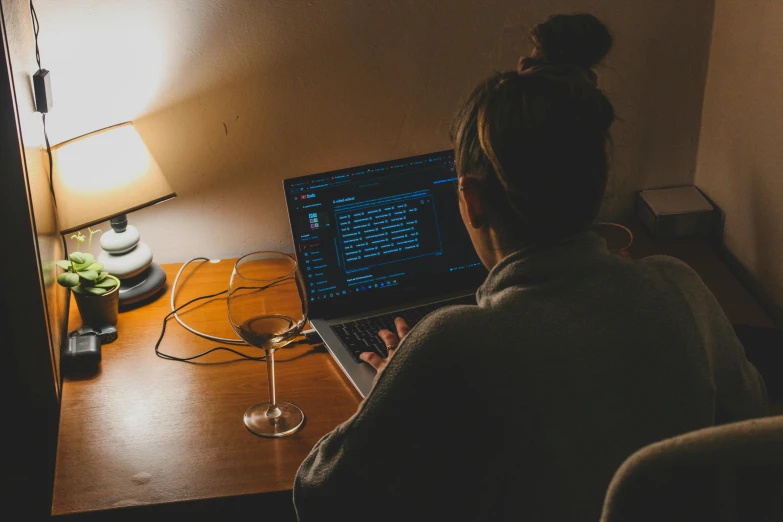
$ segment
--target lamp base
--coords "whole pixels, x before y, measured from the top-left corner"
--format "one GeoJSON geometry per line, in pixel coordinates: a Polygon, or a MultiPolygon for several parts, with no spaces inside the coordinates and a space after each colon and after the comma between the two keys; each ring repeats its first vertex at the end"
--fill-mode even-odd
{"type": "Polygon", "coordinates": [[[119,307],[125,307],[139,303],[154,296],[158,293],[165,289],[166,275],[164,271],[158,264],[153,262],[148,268],[138,275],[128,279],[121,280],[119,291],[119,307]]]}

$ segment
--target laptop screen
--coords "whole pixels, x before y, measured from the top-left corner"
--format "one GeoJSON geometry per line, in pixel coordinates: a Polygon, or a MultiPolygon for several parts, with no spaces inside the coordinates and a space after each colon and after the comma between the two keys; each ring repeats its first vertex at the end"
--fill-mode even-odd
{"type": "Polygon", "coordinates": [[[284,180],[284,185],[295,248],[305,281],[310,310],[313,317],[336,314],[348,314],[374,306],[389,305],[416,297],[425,297],[446,291],[475,288],[486,275],[460,218],[453,150],[435,153],[284,180]]]}

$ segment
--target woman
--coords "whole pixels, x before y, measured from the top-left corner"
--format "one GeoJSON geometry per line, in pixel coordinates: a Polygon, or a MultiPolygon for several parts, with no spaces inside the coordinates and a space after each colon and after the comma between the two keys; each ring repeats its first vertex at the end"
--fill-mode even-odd
{"type": "Polygon", "coordinates": [[[354,416],[323,438],[302,465],[294,485],[294,502],[300,520],[599,520],[605,492],[615,470],[629,454],[649,443],[694,429],[767,414],[766,391],[716,300],[695,273],[681,261],[660,255],[634,262],[609,253],[603,240],[588,230],[601,205],[607,178],[607,145],[614,116],[612,104],[597,86],[593,68],[609,51],[613,39],[602,23],[591,15],[556,15],[532,29],[533,54],[520,60],[517,71],[496,74],[478,85],[456,116],[453,130],[462,217],[481,260],[491,271],[477,294],[478,306],[451,307],[434,312],[411,330],[398,318],[398,332],[381,331],[386,345],[399,345],[385,361],[369,353],[362,357],[379,370],[374,387],[354,416]]]}

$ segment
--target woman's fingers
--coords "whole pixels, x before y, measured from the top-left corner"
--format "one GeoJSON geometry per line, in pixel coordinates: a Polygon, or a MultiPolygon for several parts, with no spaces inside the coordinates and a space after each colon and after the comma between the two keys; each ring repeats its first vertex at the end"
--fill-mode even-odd
{"type": "Polygon", "coordinates": [[[386,361],[374,352],[364,352],[359,355],[359,357],[362,361],[366,362],[372,366],[377,370],[386,365],[386,361]]]}
{"type": "Polygon", "coordinates": [[[395,320],[395,324],[397,331],[398,338],[401,340],[410,332],[410,328],[405,319],[401,317],[397,317],[395,320]]]}
{"type": "Polygon", "coordinates": [[[380,330],[378,334],[385,344],[388,355],[385,359],[373,352],[364,352],[359,355],[361,360],[373,366],[376,370],[380,371],[386,364],[394,353],[398,345],[401,341],[408,333],[411,329],[403,318],[399,317],[395,319],[396,334],[387,329],[380,330]]]}
{"type": "Polygon", "coordinates": [[[399,343],[399,339],[397,335],[386,329],[382,329],[384,330],[380,330],[378,334],[385,344],[387,350],[389,346],[397,347],[395,346],[399,343]]]}

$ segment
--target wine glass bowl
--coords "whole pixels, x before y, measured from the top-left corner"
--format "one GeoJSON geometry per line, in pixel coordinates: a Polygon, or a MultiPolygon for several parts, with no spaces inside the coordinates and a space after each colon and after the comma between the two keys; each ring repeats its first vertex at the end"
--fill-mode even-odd
{"type": "Polygon", "coordinates": [[[267,437],[279,437],[291,434],[298,430],[304,422],[304,414],[298,407],[290,403],[277,401],[276,395],[274,365],[274,352],[294,340],[301,332],[307,321],[307,302],[304,291],[303,280],[296,261],[288,255],[278,252],[256,252],[242,257],[235,264],[229,285],[228,312],[230,323],[239,336],[249,344],[265,350],[268,378],[269,402],[253,405],[245,413],[244,420],[246,427],[255,434],[267,437]]]}

